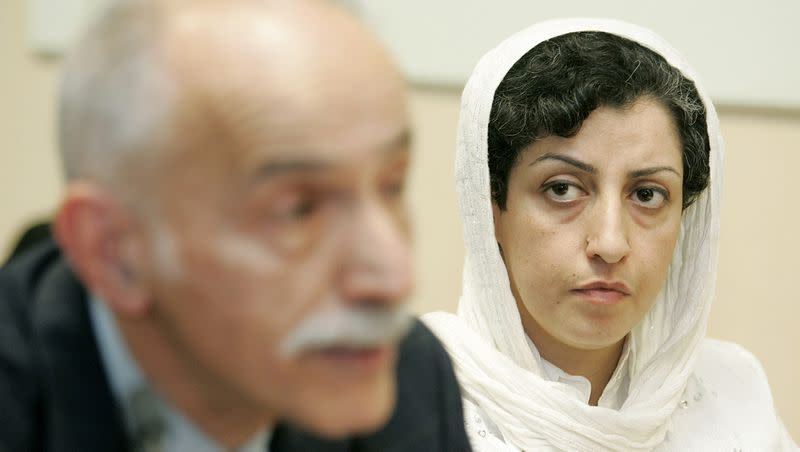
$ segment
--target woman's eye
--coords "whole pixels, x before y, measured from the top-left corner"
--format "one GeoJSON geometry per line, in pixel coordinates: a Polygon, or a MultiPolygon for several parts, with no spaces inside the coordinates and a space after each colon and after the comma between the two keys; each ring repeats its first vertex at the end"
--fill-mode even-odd
{"type": "Polygon", "coordinates": [[[646,208],[655,209],[661,207],[667,200],[667,196],[663,190],[655,187],[643,187],[635,190],[632,195],[634,202],[646,208]]]}
{"type": "Polygon", "coordinates": [[[555,182],[547,185],[545,192],[551,199],[557,202],[569,202],[578,199],[586,193],[577,186],[567,182],[555,182]]]}

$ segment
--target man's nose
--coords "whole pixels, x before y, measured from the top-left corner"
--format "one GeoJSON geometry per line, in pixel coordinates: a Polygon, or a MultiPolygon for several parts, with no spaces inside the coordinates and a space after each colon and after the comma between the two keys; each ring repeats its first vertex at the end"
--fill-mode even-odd
{"type": "Polygon", "coordinates": [[[352,228],[347,235],[347,242],[342,244],[345,248],[345,257],[341,275],[344,295],[348,301],[390,304],[402,302],[410,295],[413,285],[410,245],[408,235],[399,220],[379,202],[366,202],[353,211],[352,228]]]}
{"type": "Polygon", "coordinates": [[[598,258],[609,264],[614,264],[623,260],[629,253],[631,249],[629,240],[628,221],[624,207],[624,201],[617,199],[607,199],[601,198],[592,208],[592,213],[588,220],[586,243],[586,254],[591,259],[598,258]]]}

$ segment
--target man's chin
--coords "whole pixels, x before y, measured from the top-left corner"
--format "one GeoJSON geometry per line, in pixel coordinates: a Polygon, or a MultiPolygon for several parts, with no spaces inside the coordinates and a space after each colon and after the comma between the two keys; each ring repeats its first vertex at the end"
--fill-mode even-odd
{"type": "Polygon", "coordinates": [[[340,439],[360,434],[370,433],[380,429],[388,422],[394,411],[396,403],[396,387],[394,377],[381,382],[377,382],[370,387],[362,390],[353,390],[352,396],[348,397],[344,394],[338,394],[325,401],[321,400],[317,406],[311,408],[312,414],[301,423],[310,431],[326,438],[333,439],[340,439]]]}

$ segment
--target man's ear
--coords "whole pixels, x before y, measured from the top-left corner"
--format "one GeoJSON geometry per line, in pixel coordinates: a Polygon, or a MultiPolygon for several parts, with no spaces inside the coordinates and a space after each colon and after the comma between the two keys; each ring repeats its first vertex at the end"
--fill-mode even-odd
{"type": "Polygon", "coordinates": [[[69,185],[53,224],[53,232],[63,252],[89,292],[102,298],[119,316],[138,317],[146,313],[151,304],[150,295],[138,270],[142,267],[143,236],[135,219],[122,203],[100,187],[90,183],[74,183],[69,185]]]}

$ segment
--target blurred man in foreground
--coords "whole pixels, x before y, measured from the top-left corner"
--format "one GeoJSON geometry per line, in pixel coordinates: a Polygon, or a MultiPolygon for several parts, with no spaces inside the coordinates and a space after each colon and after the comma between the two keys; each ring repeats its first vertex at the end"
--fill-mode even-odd
{"type": "Polygon", "coordinates": [[[68,184],[53,226],[58,245],[49,243],[13,261],[0,274],[0,450],[272,450],[467,450],[457,386],[445,354],[431,334],[404,311],[404,301],[412,287],[404,188],[409,156],[409,134],[404,101],[404,84],[382,47],[359,23],[334,7],[319,1],[152,1],[118,1],[95,25],[66,64],[60,103],[60,144],[68,184]]]}

